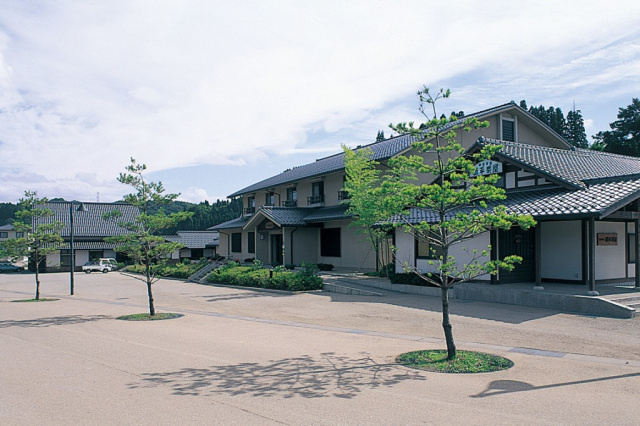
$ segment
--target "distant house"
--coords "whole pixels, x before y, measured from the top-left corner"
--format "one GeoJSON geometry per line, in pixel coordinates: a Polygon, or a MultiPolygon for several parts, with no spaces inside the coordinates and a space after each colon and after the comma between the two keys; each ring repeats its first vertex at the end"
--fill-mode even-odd
{"type": "Polygon", "coordinates": [[[24,236],[22,232],[16,232],[12,224],[6,224],[8,225],[4,225],[0,226],[0,242],[8,240],[8,239],[12,239],[19,238],[24,236]]]}
{"type": "Polygon", "coordinates": [[[163,237],[168,241],[181,243],[185,247],[171,254],[171,259],[179,261],[184,259],[197,260],[204,258],[212,258],[216,257],[217,248],[219,244],[219,232],[210,230],[202,231],[189,231],[183,230],[177,231],[176,235],[168,235],[163,237]]]}
{"type": "Polygon", "coordinates": [[[140,213],[137,207],[127,204],[81,202],[48,202],[43,207],[52,210],[54,214],[43,219],[47,221],[59,221],[64,224],[61,235],[65,241],[59,251],[47,256],[46,263],[43,267],[47,271],[69,271],[71,263],[71,224],[73,220],[73,250],[75,254],[75,270],[80,271],[82,265],[88,261],[105,257],[114,258],[120,261],[125,261],[115,251],[115,244],[105,242],[105,238],[124,234],[128,232],[113,221],[104,220],[102,214],[116,210],[120,211],[123,215],[117,222],[131,222],[136,220],[140,213]]]}

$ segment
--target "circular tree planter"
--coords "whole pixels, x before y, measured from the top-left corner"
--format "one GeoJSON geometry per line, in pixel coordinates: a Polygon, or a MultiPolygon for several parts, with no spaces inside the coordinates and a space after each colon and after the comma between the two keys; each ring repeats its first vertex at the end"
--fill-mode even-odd
{"type": "Polygon", "coordinates": [[[506,358],[481,352],[456,350],[456,357],[452,360],[447,360],[447,350],[422,350],[400,354],[395,361],[404,366],[427,371],[445,373],[482,373],[506,370],[514,365],[512,361],[506,358]]]}
{"type": "Polygon", "coordinates": [[[149,321],[162,320],[173,319],[178,318],[184,316],[183,314],[175,313],[157,313],[152,316],[147,313],[143,314],[131,314],[122,316],[115,318],[119,320],[132,321],[149,321]]]}
{"type": "Polygon", "coordinates": [[[32,299],[14,300],[10,301],[13,302],[20,303],[27,302],[43,302],[56,301],[60,299],[54,298],[40,298],[38,299],[32,299]]]}

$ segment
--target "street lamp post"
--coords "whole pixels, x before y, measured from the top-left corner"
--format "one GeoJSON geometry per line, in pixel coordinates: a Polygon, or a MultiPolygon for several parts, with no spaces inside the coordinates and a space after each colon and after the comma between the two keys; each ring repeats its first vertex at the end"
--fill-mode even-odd
{"type": "Polygon", "coordinates": [[[82,203],[80,203],[77,209],[74,209],[75,203],[72,201],[69,206],[70,220],[70,295],[74,295],[74,281],[75,263],[74,240],[74,211],[78,211],[81,212],[85,211],[82,203]]]}
{"type": "Polygon", "coordinates": [[[72,201],[69,208],[70,218],[70,295],[74,295],[74,277],[75,263],[74,242],[74,220],[73,222],[74,214],[74,205],[72,201]]]}

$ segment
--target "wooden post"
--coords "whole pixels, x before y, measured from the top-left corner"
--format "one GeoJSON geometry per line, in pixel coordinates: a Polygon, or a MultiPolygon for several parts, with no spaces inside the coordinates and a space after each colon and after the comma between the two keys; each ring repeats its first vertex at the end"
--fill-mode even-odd
{"type": "Polygon", "coordinates": [[[541,279],[542,272],[541,257],[542,253],[541,246],[541,228],[542,224],[538,223],[534,228],[535,238],[535,283],[534,290],[544,290],[541,279]]]}
{"type": "MultiPolygon", "coordinates": [[[[491,247],[490,256],[490,260],[494,261],[498,259],[498,232],[496,229],[492,229],[488,232],[490,232],[490,243],[491,247]]],[[[492,274],[490,277],[490,284],[497,284],[497,280],[498,276],[492,274]]]]}
{"type": "Polygon", "coordinates": [[[635,228],[633,233],[635,234],[636,245],[634,248],[635,255],[636,269],[636,276],[635,278],[636,288],[640,287],[640,250],[638,250],[640,247],[640,219],[636,219],[634,222],[635,228]]]}
{"type": "Polygon", "coordinates": [[[588,290],[587,294],[593,296],[597,296],[600,294],[596,291],[595,264],[596,238],[595,229],[595,218],[589,218],[588,226],[589,230],[588,235],[589,233],[589,275],[588,290]]]}

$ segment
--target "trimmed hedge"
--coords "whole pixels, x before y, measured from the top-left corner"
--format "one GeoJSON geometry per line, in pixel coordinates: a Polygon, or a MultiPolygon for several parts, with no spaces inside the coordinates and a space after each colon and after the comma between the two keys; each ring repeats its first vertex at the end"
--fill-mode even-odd
{"type": "MultiPolygon", "coordinates": [[[[208,264],[208,261],[202,260],[197,263],[192,263],[187,260],[180,263],[170,264],[164,261],[154,265],[151,265],[151,271],[157,275],[155,276],[178,278],[186,279],[208,264]]],[[[126,268],[127,272],[142,274],[145,274],[145,265],[131,265],[126,268]]]]}
{"type": "Polygon", "coordinates": [[[207,282],[240,286],[297,291],[317,290],[322,288],[323,282],[321,278],[317,276],[308,274],[277,270],[271,271],[269,269],[259,268],[252,266],[238,266],[232,265],[219,268],[210,273],[206,279],[207,282]]]}

